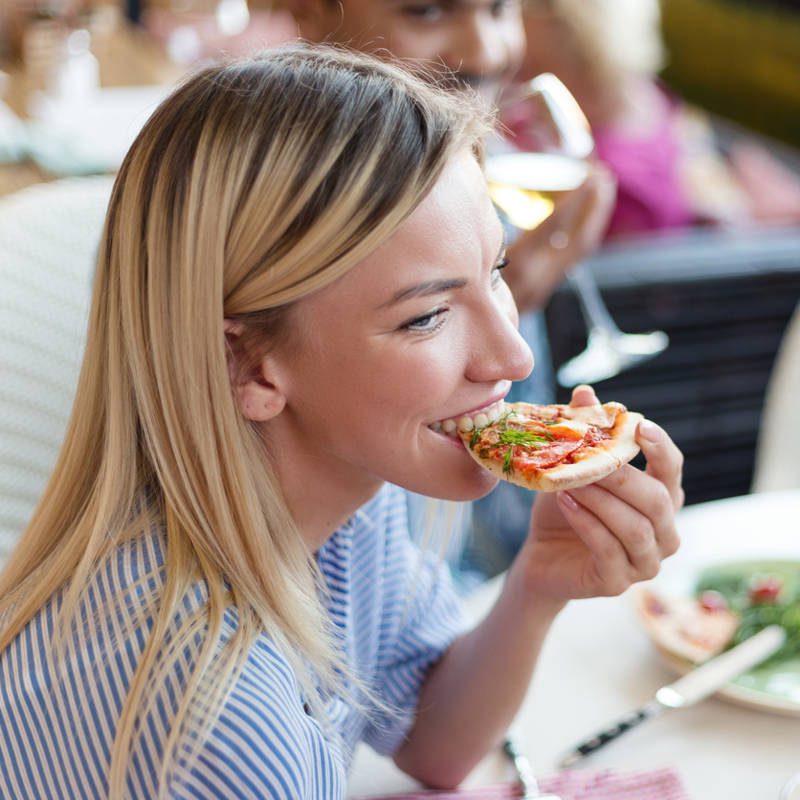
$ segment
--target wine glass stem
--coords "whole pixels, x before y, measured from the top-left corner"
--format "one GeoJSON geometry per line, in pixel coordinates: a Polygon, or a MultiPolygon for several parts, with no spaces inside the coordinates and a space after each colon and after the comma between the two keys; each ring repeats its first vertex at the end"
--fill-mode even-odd
{"type": "Polygon", "coordinates": [[[576,293],[587,328],[589,333],[596,332],[601,333],[610,338],[620,334],[620,330],[612,318],[600,293],[597,283],[585,263],[579,263],[573,267],[568,276],[571,285],[576,293]]]}

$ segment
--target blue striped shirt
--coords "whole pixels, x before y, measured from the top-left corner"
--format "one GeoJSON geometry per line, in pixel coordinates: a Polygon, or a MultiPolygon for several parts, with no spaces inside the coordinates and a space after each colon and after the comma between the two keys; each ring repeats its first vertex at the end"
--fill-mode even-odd
{"type": "MultiPolygon", "coordinates": [[[[465,624],[446,571],[433,556],[421,558],[409,539],[404,491],[388,485],[322,546],[317,559],[329,591],[328,611],[345,648],[350,669],[396,712],[364,713],[365,699],[351,686],[356,703],[338,695],[327,702],[330,729],[323,728],[307,713],[295,674],[272,640],[263,634],[256,642],[196,760],[183,772],[175,767],[169,797],[191,800],[231,800],[261,798],[280,800],[343,798],[353,747],[362,740],[384,755],[396,750],[413,722],[419,691],[428,671],[465,624]]],[[[107,797],[110,756],[120,711],[146,642],[142,626],[122,640],[119,613],[96,615],[91,625],[77,632],[82,644],[62,675],[57,677],[50,644],[58,595],[36,615],[0,657],[0,797],[4,800],[72,800],[107,797]]],[[[159,759],[193,654],[188,653],[161,685],[156,705],[143,715],[130,756],[126,797],[155,798],[159,759]]],[[[155,533],[124,545],[87,587],[86,613],[97,612],[108,598],[136,592],[135,583],[142,578],[157,589],[163,557],[162,538],[155,533]]],[[[205,595],[199,586],[183,599],[182,613],[189,616],[203,607],[205,595]]],[[[235,626],[234,610],[225,616],[231,632],[235,626]]]]}

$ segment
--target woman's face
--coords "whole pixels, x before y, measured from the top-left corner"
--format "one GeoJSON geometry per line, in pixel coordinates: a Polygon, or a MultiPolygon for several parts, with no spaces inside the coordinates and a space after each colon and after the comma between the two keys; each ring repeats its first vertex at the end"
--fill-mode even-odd
{"type": "Polygon", "coordinates": [[[303,36],[313,41],[333,40],[348,47],[375,53],[381,58],[390,53],[395,57],[413,62],[421,62],[429,69],[441,65],[475,88],[492,103],[496,101],[498,92],[513,78],[524,50],[520,0],[339,0],[290,0],[289,7],[296,15],[303,36]]]}
{"type": "Polygon", "coordinates": [[[481,170],[471,155],[464,153],[451,162],[426,198],[383,245],[332,285],[300,301],[290,313],[291,343],[276,352],[286,404],[281,412],[266,424],[268,440],[273,443],[280,478],[372,492],[385,480],[421,493],[448,499],[473,499],[492,489],[497,480],[475,464],[458,439],[439,430],[441,423],[485,410],[505,397],[512,381],[524,378],[533,366],[530,350],[517,331],[517,309],[498,268],[504,257],[503,231],[486,192],[481,170]]]}

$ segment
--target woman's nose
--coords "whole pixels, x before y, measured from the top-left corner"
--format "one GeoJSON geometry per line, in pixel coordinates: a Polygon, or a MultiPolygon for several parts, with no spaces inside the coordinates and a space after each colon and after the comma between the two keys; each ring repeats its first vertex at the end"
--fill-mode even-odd
{"type": "Polygon", "coordinates": [[[527,377],[533,369],[534,363],[533,355],[530,348],[518,330],[518,315],[509,294],[508,304],[496,301],[493,305],[492,313],[475,325],[472,332],[473,338],[468,374],[469,379],[475,382],[493,382],[501,380],[519,381],[527,377]]]}
{"type": "Polygon", "coordinates": [[[508,71],[513,45],[513,33],[507,21],[495,18],[487,9],[477,8],[462,16],[456,34],[453,38],[446,59],[448,67],[459,73],[480,78],[494,78],[508,71]]]}

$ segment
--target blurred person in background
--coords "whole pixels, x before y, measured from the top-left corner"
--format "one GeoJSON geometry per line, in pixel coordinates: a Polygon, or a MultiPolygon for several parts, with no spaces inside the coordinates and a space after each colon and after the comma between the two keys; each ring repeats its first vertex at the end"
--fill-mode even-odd
{"type": "MultiPolygon", "coordinates": [[[[800,223],[800,179],[751,138],[738,138],[723,155],[707,116],[698,109],[687,105],[658,82],[657,75],[667,59],[661,33],[658,0],[525,0],[524,17],[527,45],[517,80],[525,81],[543,72],[553,72],[567,85],[585,112],[594,133],[597,157],[611,169],[618,182],[617,200],[608,230],[608,237],[705,224],[800,223]]],[[[528,121],[522,115],[505,120],[524,146],[528,121]]]]}

